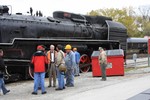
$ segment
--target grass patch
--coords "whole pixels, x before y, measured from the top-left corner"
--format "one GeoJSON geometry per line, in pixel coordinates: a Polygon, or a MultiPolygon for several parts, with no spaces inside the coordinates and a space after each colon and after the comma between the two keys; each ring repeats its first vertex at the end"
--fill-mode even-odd
{"type": "Polygon", "coordinates": [[[139,67],[133,68],[135,67],[129,67],[124,69],[126,73],[127,72],[133,70],[141,69],[144,68],[148,68],[150,66],[142,66],[144,67],[139,67]]]}
{"type": "Polygon", "coordinates": [[[124,69],[125,71],[126,72],[136,69],[132,67],[128,67],[130,68],[126,68],[124,69]]]}

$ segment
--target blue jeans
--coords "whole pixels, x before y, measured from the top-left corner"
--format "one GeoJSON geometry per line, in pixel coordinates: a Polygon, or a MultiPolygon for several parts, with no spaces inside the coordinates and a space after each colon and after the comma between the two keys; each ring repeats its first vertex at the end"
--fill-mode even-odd
{"type": "Polygon", "coordinates": [[[79,64],[76,63],[75,68],[75,75],[79,75],[79,64]]]}
{"type": "Polygon", "coordinates": [[[0,78],[0,91],[2,89],[3,94],[7,93],[7,90],[5,86],[4,79],[2,78],[0,78]]]}
{"type": "Polygon", "coordinates": [[[40,87],[41,87],[42,92],[45,92],[45,72],[38,72],[34,73],[34,92],[36,92],[37,93],[39,85],[41,85],[40,87]],[[40,83],[41,84],[39,84],[39,83],[40,83]]]}
{"type": "Polygon", "coordinates": [[[57,74],[58,82],[58,88],[63,89],[64,86],[65,88],[64,79],[64,72],[59,72],[61,71],[57,70],[57,74]]]}
{"type": "Polygon", "coordinates": [[[70,86],[74,86],[74,69],[73,68],[69,68],[68,70],[67,68],[66,77],[66,85],[70,86]]]}

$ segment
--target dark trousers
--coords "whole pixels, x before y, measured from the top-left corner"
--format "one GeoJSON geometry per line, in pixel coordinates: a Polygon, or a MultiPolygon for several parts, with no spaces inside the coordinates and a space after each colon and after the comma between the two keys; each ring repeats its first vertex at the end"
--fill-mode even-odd
{"type": "Polygon", "coordinates": [[[104,64],[100,64],[102,75],[102,79],[105,80],[106,80],[106,66],[108,65],[104,64]]]}

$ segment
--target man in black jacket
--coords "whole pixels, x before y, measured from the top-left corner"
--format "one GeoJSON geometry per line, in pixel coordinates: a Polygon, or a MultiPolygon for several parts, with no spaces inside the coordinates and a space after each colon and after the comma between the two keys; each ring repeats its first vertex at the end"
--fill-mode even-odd
{"type": "Polygon", "coordinates": [[[7,90],[5,86],[4,79],[3,78],[5,70],[5,66],[2,56],[3,58],[3,51],[4,50],[0,49],[0,91],[2,89],[4,95],[9,92],[11,91],[9,90],[7,90]]]}

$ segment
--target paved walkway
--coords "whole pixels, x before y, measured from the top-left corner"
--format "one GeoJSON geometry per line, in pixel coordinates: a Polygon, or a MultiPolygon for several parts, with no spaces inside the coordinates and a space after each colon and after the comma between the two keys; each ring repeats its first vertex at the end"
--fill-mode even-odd
{"type": "MultiPolygon", "coordinates": [[[[83,92],[76,94],[70,97],[63,99],[66,100],[128,100],[126,99],[133,100],[149,100],[147,99],[142,99],[147,97],[144,97],[144,96],[139,99],[130,99],[128,98],[132,97],[137,94],[149,88],[150,88],[150,76],[145,76],[147,77],[143,77],[141,78],[135,79],[128,81],[121,82],[117,84],[110,85],[102,88],[98,88],[83,92]]],[[[146,93],[145,96],[147,96],[146,93]]],[[[149,96],[150,98],[150,95],[149,96]]]]}
{"type": "Polygon", "coordinates": [[[48,99],[55,100],[126,100],[140,93],[145,90],[150,88],[150,74],[149,72],[148,74],[146,69],[144,72],[137,74],[130,74],[130,72],[126,73],[125,76],[118,76],[108,77],[108,80],[106,81],[100,81],[101,78],[99,77],[92,77],[92,73],[91,72],[82,74],[81,75],[80,77],[76,77],[75,80],[75,87],[71,88],[67,88],[66,86],[66,89],[62,91],[55,91],[55,88],[47,88],[48,84],[48,80],[46,78],[46,86],[47,94],[43,95],[42,95],[40,90],[38,93],[38,95],[34,96],[35,95],[31,95],[31,93],[33,89],[33,81],[26,81],[9,84],[6,87],[12,91],[8,94],[4,96],[0,96],[0,100],[24,100],[50,100],[48,99]]]}
{"type": "MultiPolygon", "coordinates": [[[[132,97],[127,100],[150,100],[150,87],[148,87],[148,88],[144,90],[132,97]]],[[[131,74],[135,74],[136,72],[136,74],[141,73],[150,73],[150,67],[148,67],[146,68],[136,69],[129,72],[127,73],[131,74]]],[[[137,59],[138,65],[137,66],[139,67],[144,66],[148,66],[148,58],[139,58],[137,59]],[[141,62],[143,63],[140,63],[141,62]]],[[[135,66],[134,63],[135,62],[131,59],[128,59],[127,62],[127,67],[131,66],[131,65],[135,66]]],[[[148,84],[150,84],[150,83],[143,83],[143,85],[148,84]]],[[[150,80],[150,79],[146,79],[149,80],[150,80]]]]}
{"type": "MultiPolygon", "coordinates": [[[[101,87],[86,91],[76,94],[72,96],[70,96],[64,99],[65,100],[77,100],[75,99],[82,100],[115,100],[150,100],[150,77],[148,74],[147,76],[139,78],[132,79],[127,81],[120,82],[116,84],[111,85],[101,88],[101,87]]],[[[150,67],[142,68],[138,69],[138,68],[139,67],[146,66],[148,66],[148,59],[146,58],[138,58],[137,61],[137,66],[136,68],[134,65],[134,61],[132,59],[128,59],[127,62],[127,67],[135,67],[135,69],[134,69],[130,71],[125,73],[126,77],[128,75],[132,75],[131,76],[136,74],[138,75],[148,73],[150,73],[150,67]]]]}
{"type": "Polygon", "coordinates": [[[141,93],[130,98],[127,100],[150,100],[150,89],[147,90],[141,93]]]}

